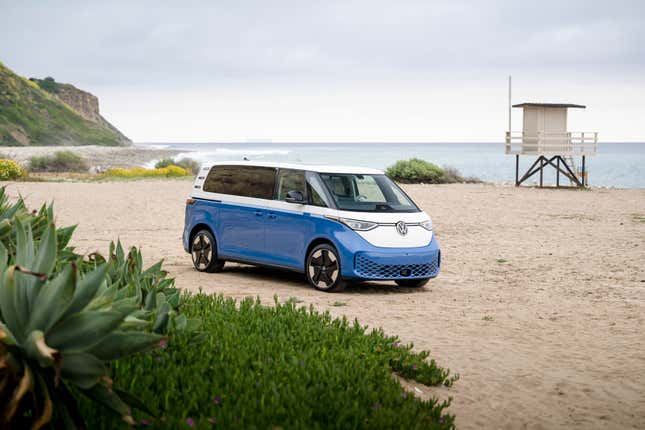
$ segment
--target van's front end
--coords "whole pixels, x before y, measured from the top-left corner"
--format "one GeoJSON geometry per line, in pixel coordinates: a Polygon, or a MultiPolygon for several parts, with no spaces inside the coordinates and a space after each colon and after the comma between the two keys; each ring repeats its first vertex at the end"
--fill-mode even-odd
{"type": "Polygon", "coordinates": [[[331,233],[340,257],[341,274],[344,279],[369,280],[392,280],[403,286],[415,287],[423,285],[439,274],[441,262],[441,252],[433,232],[433,226],[430,217],[415,204],[408,195],[384,174],[320,173],[320,177],[333,201],[335,209],[329,211],[324,217],[338,224],[331,233]]]}

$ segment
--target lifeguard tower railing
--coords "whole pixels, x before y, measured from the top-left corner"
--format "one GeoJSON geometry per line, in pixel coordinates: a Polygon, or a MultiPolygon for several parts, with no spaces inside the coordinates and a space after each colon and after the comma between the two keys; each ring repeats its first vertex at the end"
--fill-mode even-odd
{"type": "Polygon", "coordinates": [[[512,132],[506,132],[506,154],[527,155],[548,155],[571,156],[580,156],[595,155],[597,151],[598,141],[598,132],[537,132],[537,135],[529,135],[522,132],[512,132]]]}

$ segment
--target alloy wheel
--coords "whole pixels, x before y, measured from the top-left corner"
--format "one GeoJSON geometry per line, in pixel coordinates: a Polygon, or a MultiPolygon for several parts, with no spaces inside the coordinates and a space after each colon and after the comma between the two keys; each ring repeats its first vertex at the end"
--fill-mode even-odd
{"type": "Polygon", "coordinates": [[[327,289],[333,286],[338,278],[339,274],[339,267],[337,258],[333,252],[327,249],[318,249],[311,256],[308,269],[310,278],[315,285],[321,289],[327,289]]]}
{"type": "Polygon", "coordinates": [[[200,233],[193,240],[191,251],[193,262],[196,268],[200,270],[205,270],[209,265],[212,259],[213,253],[213,248],[209,237],[204,234],[200,233]]]}

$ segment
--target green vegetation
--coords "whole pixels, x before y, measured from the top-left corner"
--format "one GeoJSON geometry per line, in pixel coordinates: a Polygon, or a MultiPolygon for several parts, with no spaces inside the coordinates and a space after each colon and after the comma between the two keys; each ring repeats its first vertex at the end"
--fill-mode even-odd
{"type": "Polygon", "coordinates": [[[34,78],[30,78],[29,80],[36,83],[40,88],[48,92],[53,93],[59,93],[61,84],[56,82],[54,78],[50,77],[47,77],[41,80],[34,78]]]}
{"type": "Polygon", "coordinates": [[[0,62],[0,146],[49,145],[120,145],[123,141],[121,136],[107,123],[87,121],[48,90],[52,90],[55,94],[58,83],[46,79],[41,82],[47,90],[43,90],[39,84],[18,76],[0,62]]]}
{"type": "Polygon", "coordinates": [[[497,261],[496,262],[501,264],[506,263],[509,261],[503,258],[499,258],[495,260],[497,261]]]}
{"type": "Polygon", "coordinates": [[[645,214],[634,213],[633,215],[632,213],[632,219],[634,222],[645,223],[645,214]]]}
{"type": "Polygon", "coordinates": [[[24,169],[16,162],[12,160],[4,159],[0,159],[0,180],[14,180],[21,177],[25,175],[24,169]]]}
{"type": "Polygon", "coordinates": [[[406,183],[421,183],[434,184],[457,183],[474,183],[481,182],[479,179],[471,177],[463,178],[456,169],[448,167],[442,168],[434,164],[418,158],[412,158],[408,160],[400,160],[386,169],[386,175],[397,182],[406,183]]]}
{"type": "Polygon", "coordinates": [[[29,170],[33,172],[88,172],[89,167],[85,160],[77,154],[71,151],[57,151],[53,155],[35,156],[30,158],[29,170]]]}
{"type": "Polygon", "coordinates": [[[100,178],[123,178],[128,179],[151,178],[187,177],[193,174],[191,172],[181,167],[173,165],[169,165],[169,166],[161,168],[148,169],[140,167],[130,168],[131,169],[117,168],[111,169],[99,175],[100,178]]]}
{"type": "Polygon", "coordinates": [[[200,166],[198,162],[190,158],[183,158],[176,161],[172,158],[166,158],[159,161],[155,164],[155,168],[162,168],[167,167],[173,165],[181,167],[195,175],[199,172],[200,166]]]}
{"type": "Polygon", "coordinates": [[[52,206],[43,206],[39,211],[29,212],[21,199],[11,205],[2,187],[0,193],[0,425],[4,428],[40,428],[51,423],[54,428],[85,428],[83,417],[79,414],[75,397],[81,394],[102,405],[128,423],[133,423],[131,408],[140,404],[129,394],[112,388],[112,381],[108,378],[109,362],[165,343],[166,335],[194,331],[198,324],[179,313],[180,293],[172,286],[174,281],[166,278],[160,262],[143,271],[141,254],[134,247],[127,255],[120,244],[110,246],[108,260],[98,254],[92,254],[86,260],[67,245],[75,227],[56,229],[52,206]]]}
{"type": "MultiPolygon", "coordinates": [[[[411,345],[402,346],[396,337],[388,337],[380,329],[367,333],[365,327],[302,307],[298,309],[292,301],[267,308],[251,298],[238,302],[218,296],[199,294],[186,298],[182,309],[189,317],[202,319],[203,334],[198,338],[182,337],[171,338],[166,348],[118,361],[111,369],[116,388],[137,394],[142,402],[150,408],[157,418],[140,412],[135,415],[139,422],[158,429],[211,428],[214,422],[221,428],[453,428],[453,417],[446,413],[447,403],[432,401],[425,402],[404,391],[393,377],[393,372],[427,385],[451,384],[453,379],[433,361],[426,361],[427,353],[411,353],[411,345]]],[[[113,429],[118,420],[106,420],[102,407],[84,401],[81,408],[90,429],[113,429]]]]}

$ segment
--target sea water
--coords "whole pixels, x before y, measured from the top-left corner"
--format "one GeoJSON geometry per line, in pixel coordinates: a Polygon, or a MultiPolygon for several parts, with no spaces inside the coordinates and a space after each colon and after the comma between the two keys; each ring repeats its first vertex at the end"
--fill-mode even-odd
{"type": "MultiPolygon", "coordinates": [[[[353,165],[385,169],[396,161],[416,157],[432,162],[440,166],[457,168],[463,176],[473,176],[487,182],[513,183],[515,176],[515,156],[505,155],[504,143],[286,143],[269,142],[265,143],[148,143],[143,145],[182,151],[179,157],[187,156],[203,163],[219,161],[240,161],[245,158],[250,160],[320,164],[353,165]]],[[[645,188],[645,143],[599,143],[597,155],[585,157],[589,185],[626,188],[645,188]]],[[[532,156],[520,156],[520,177],[536,158],[532,156]]],[[[550,168],[545,171],[544,183],[555,183],[554,169],[550,168]]],[[[527,183],[535,183],[538,179],[537,173],[527,183]]],[[[561,175],[561,184],[568,184],[568,180],[561,175]]],[[[581,159],[577,156],[576,162],[579,169],[581,159]]]]}

